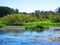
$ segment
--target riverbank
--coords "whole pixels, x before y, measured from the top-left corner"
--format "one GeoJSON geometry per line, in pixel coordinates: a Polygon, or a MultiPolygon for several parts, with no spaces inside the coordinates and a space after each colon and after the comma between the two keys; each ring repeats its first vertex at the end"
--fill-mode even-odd
{"type": "Polygon", "coordinates": [[[3,29],[29,29],[27,30],[31,29],[36,30],[36,31],[42,29],[41,27],[43,27],[43,29],[49,29],[50,26],[56,27],[60,27],[60,23],[53,23],[49,21],[45,21],[43,22],[24,22],[23,25],[20,26],[19,24],[17,25],[2,25],[1,24],[0,29],[2,28],[3,29]]]}
{"type": "Polygon", "coordinates": [[[18,32],[25,30],[25,27],[23,26],[4,26],[0,28],[0,30],[6,31],[10,32],[9,31],[15,32],[20,31],[18,32]]]}
{"type": "Polygon", "coordinates": [[[60,41],[60,37],[56,38],[50,38],[47,40],[42,40],[42,42],[59,42],[60,41]]]}

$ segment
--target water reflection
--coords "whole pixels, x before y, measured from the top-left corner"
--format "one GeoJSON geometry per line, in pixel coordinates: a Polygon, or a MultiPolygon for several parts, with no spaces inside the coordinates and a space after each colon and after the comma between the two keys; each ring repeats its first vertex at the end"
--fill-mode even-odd
{"type": "Polygon", "coordinates": [[[10,31],[9,33],[7,33],[8,31],[4,31],[4,32],[3,31],[0,31],[2,33],[3,32],[4,34],[0,35],[0,43],[1,45],[59,45],[60,44],[59,42],[60,42],[60,38],[59,37],[60,37],[60,31],[54,31],[53,28],[50,28],[48,31],[45,30],[45,31],[41,32],[32,31],[32,32],[31,31],[21,31],[19,30],[17,33],[13,31],[10,31]],[[20,32],[19,31],[20,31],[20,32]]]}

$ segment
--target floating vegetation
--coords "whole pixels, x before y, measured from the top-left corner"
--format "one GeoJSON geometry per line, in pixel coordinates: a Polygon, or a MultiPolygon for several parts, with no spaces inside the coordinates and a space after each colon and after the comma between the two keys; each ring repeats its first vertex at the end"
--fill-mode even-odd
{"type": "Polygon", "coordinates": [[[49,34],[49,36],[52,36],[52,34],[49,34]]]}
{"type": "Polygon", "coordinates": [[[59,32],[56,33],[59,34],[60,34],[60,30],[59,32]]]}
{"type": "Polygon", "coordinates": [[[48,41],[54,41],[54,42],[56,41],[60,41],[60,37],[56,37],[58,38],[50,38],[46,41],[50,42],[48,41]]]}

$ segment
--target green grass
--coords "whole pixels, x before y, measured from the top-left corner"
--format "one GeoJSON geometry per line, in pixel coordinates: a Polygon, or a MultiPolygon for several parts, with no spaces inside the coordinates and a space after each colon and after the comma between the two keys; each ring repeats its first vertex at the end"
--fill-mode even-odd
{"type": "Polygon", "coordinates": [[[23,23],[25,24],[25,28],[31,29],[31,27],[34,27],[38,25],[42,26],[47,29],[49,29],[50,26],[60,26],[60,23],[53,22],[49,21],[42,21],[40,22],[29,22],[25,23],[27,22],[23,23]]]}
{"type": "Polygon", "coordinates": [[[51,21],[42,21],[38,22],[28,22],[23,24],[30,24],[34,25],[41,24],[39,25],[46,24],[51,24],[51,21]]]}
{"type": "MultiPolygon", "coordinates": [[[[47,20],[48,21],[44,21],[36,22],[22,22],[25,26],[25,28],[31,29],[33,27],[38,26],[36,25],[45,26],[43,27],[48,29],[49,27],[50,26],[60,26],[60,23],[53,22],[53,24],[51,21],[47,20]]],[[[3,23],[3,21],[0,21],[0,26],[2,26],[7,25],[3,23]]]]}
{"type": "Polygon", "coordinates": [[[60,25],[60,23],[53,22],[49,21],[43,21],[39,22],[31,22],[23,23],[26,25],[60,25]]]}
{"type": "MultiPolygon", "coordinates": [[[[29,30],[29,32],[32,28],[34,31],[40,31],[40,28],[38,27],[36,28],[37,25],[43,26],[45,29],[49,29],[50,26],[60,26],[60,23],[52,22],[48,20],[49,21],[45,21],[35,22],[22,22],[22,24],[24,24],[25,29],[29,30]]],[[[3,21],[0,21],[0,26],[2,26],[6,25],[6,23],[5,25],[3,21]]],[[[19,22],[18,24],[20,24],[19,22]]]]}
{"type": "Polygon", "coordinates": [[[4,25],[3,21],[0,21],[0,26],[4,26],[5,24],[4,25]]]}

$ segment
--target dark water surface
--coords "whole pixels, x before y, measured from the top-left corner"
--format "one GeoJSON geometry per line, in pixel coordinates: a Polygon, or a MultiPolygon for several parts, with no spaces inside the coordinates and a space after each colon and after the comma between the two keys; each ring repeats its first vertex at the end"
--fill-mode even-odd
{"type": "Polygon", "coordinates": [[[2,31],[1,30],[0,33],[0,45],[60,45],[60,41],[50,41],[47,39],[51,38],[55,38],[60,37],[60,31],[54,31],[53,28],[50,28],[47,32],[46,30],[42,32],[38,32],[32,31],[33,32],[29,31],[25,31],[21,33],[15,33],[13,32],[5,33],[2,31]],[[3,33],[2,35],[1,32],[3,33]],[[46,40],[46,41],[45,42],[45,40],[46,40]]]}

